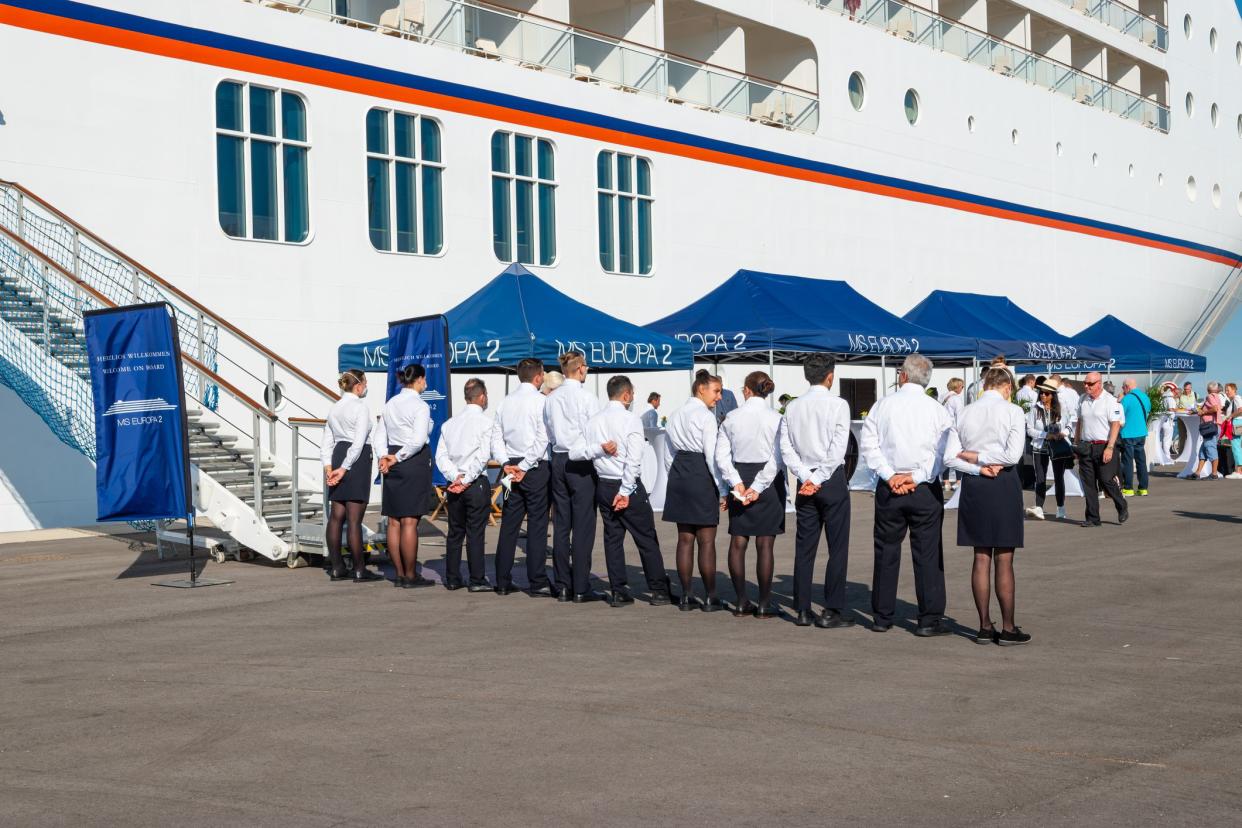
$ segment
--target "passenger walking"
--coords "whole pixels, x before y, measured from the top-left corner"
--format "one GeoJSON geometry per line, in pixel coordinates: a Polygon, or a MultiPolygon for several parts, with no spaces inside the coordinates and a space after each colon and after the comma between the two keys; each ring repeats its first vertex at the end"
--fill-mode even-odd
{"type": "Polygon", "coordinates": [[[761,619],[776,617],[780,610],[771,603],[775,538],[785,530],[786,476],[778,442],[782,419],[780,414],[768,405],[767,400],[775,388],[771,377],[763,371],[754,371],[746,377],[743,389],[744,404],[726,417],[716,443],[716,462],[724,482],[732,487],[728,502],[730,544],[728,562],[730,575],[737,599],[733,612],[735,616],[752,614],[761,619]],[[746,574],[746,551],[752,536],[755,540],[757,562],[758,604],[752,604],[748,598],[746,574]]]}
{"type": "MultiPolygon", "coordinates": [[[[788,405],[780,435],[781,456],[797,482],[794,594],[795,623],[799,626],[815,625],[825,629],[851,627],[857,622],[847,611],[846,593],[851,507],[844,465],[850,434],[850,411],[845,399],[830,393],[835,377],[835,358],[828,354],[810,354],[803,362],[803,374],[811,387],[788,405]],[[821,534],[825,537],[828,549],[823,591],[824,611],[819,617],[812,611],[811,592],[815,563],[821,534]]],[[[930,397],[926,397],[929,404],[937,405],[930,397]]]]}
{"type": "Polygon", "coordinates": [[[515,370],[520,383],[514,393],[505,398],[498,410],[492,435],[491,456],[502,465],[502,474],[510,480],[509,491],[504,502],[495,559],[496,575],[495,591],[502,596],[518,591],[511,581],[518,539],[523,521],[527,523],[526,568],[530,595],[534,597],[555,597],[556,593],[548,578],[546,566],[550,469],[548,454],[549,441],[544,419],[546,397],[538,392],[545,379],[541,360],[527,357],[518,363],[515,370]]]}
{"type": "Polygon", "coordinates": [[[1072,465],[1073,451],[1071,441],[1076,421],[1073,412],[1066,412],[1061,408],[1057,389],[1046,383],[1037,386],[1038,401],[1026,414],[1026,431],[1031,441],[1035,480],[1035,506],[1025,511],[1027,515],[1038,520],[1045,520],[1044,506],[1048,485],[1047,480],[1049,467],[1052,471],[1055,499],[1057,505],[1056,516],[1059,521],[1067,517],[1065,506],[1066,491],[1064,478],[1067,470],[1072,465]]]}
{"type": "Polygon", "coordinates": [[[387,518],[387,549],[395,570],[394,587],[410,588],[431,585],[432,581],[417,573],[418,528],[421,517],[426,515],[435,499],[432,472],[433,457],[429,445],[433,425],[430,408],[421,396],[427,385],[424,366],[415,363],[404,366],[397,372],[401,390],[387,402],[375,432],[374,445],[383,482],[382,489],[381,514],[387,518]]]}
{"type": "Polygon", "coordinates": [[[1217,382],[1209,382],[1208,392],[1197,411],[1199,415],[1199,431],[1201,438],[1199,453],[1199,461],[1192,479],[1200,479],[1206,464],[1211,463],[1210,479],[1220,479],[1219,464],[1218,441],[1224,401],[1217,382]]]}
{"type": "Polygon", "coordinates": [[[1226,478],[1231,478],[1236,470],[1234,454],[1232,449],[1233,429],[1233,420],[1235,413],[1235,408],[1233,400],[1236,395],[1236,387],[1231,384],[1226,384],[1221,395],[1221,408],[1218,420],[1219,433],[1218,442],[1218,452],[1220,460],[1219,469],[1221,475],[1226,478]]]}
{"type": "Polygon", "coordinates": [[[715,543],[720,512],[724,509],[725,488],[716,465],[715,455],[718,427],[713,409],[720,399],[722,380],[700,369],[692,385],[692,397],[669,418],[666,429],[668,477],[663,521],[677,524],[678,538],[676,552],[677,568],[682,590],[679,609],[687,612],[699,605],[704,612],[715,612],[724,608],[716,595],[716,554],[715,543]],[[695,547],[697,543],[698,567],[706,595],[701,603],[695,598],[692,584],[695,547]]]}
{"type": "Polygon", "coordinates": [[[669,578],[665,569],[648,494],[641,479],[642,458],[646,443],[640,417],[630,411],[634,398],[633,383],[625,376],[613,376],[606,385],[609,399],[600,412],[589,420],[586,429],[589,444],[595,446],[615,445],[615,453],[597,452],[593,461],[597,476],[596,501],[603,525],[603,543],[611,593],[609,601],[611,607],[621,607],[635,603],[629,591],[624,551],[624,536],[628,532],[636,545],[653,607],[672,604],[669,578]]]}
{"type": "Polygon", "coordinates": [[[957,544],[974,548],[972,589],[980,621],[975,643],[1010,645],[1027,643],[1032,637],[1016,626],[1014,618],[1015,592],[1013,565],[1014,550],[1023,546],[1022,484],[1016,467],[1021,460],[1025,444],[1026,422],[1020,407],[1009,402],[1012,391],[1011,377],[1005,372],[990,368],[983,377],[984,393],[976,403],[965,410],[959,423],[950,433],[945,454],[946,463],[963,474],[959,504],[957,544]],[[1002,630],[995,630],[990,615],[991,596],[993,582],[1002,617],[1002,630]]]}
{"type": "Polygon", "coordinates": [[[464,386],[465,408],[444,424],[435,455],[435,462],[441,474],[447,481],[446,507],[449,525],[445,543],[446,561],[445,587],[451,591],[463,587],[461,576],[461,556],[463,540],[466,546],[469,574],[468,591],[473,592],[491,591],[492,587],[485,577],[484,536],[490,508],[490,493],[486,469],[491,454],[493,421],[485,412],[488,404],[487,389],[482,379],[472,378],[464,386]]]}
{"type": "Polygon", "coordinates": [[[1230,447],[1234,457],[1235,469],[1233,473],[1228,475],[1229,479],[1242,479],[1242,395],[1239,395],[1236,383],[1227,383],[1226,388],[1226,395],[1232,406],[1232,417],[1231,422],[1232,432],[1230,447]]]}
{"type": "Polygon", "coordinates": [[[361,370],[351,369],[342,373],[337,381],[343,395],[332,405],[327,416],[321,443],[321,461],[323,465],[330,509],[326,529],[326,540],[331,568],[330,577],[334,582],[349,578],[341,553],[342,528],[346,528],[353,567],[353,581],[357,583],[383,579],[367,569],[362,534],[362,520],[370,497],[372,461],[373,455],[369,440],[372,427],[370,410],[363,400],[367,393],[367,378],[361,370]]]}
{"type": "Polygon", "coordinates": [[[1149,478],[1146,455],[1147,425],[1151,412],[1151,402],[1146,392],[1139,389],[1135,378],[1127,376],[1122,385],[1123,396],[1121,400],[1124,420],[1120,433],[1121,450],[1122,495],[1127,496],[1148,496],[1149,478]],[[1137,477],[1137,489],[1133,485],[1137,477]]]}
{"type": "Polygon", "coordinates": [[[875,493],[874,545],[875,559],[872,587],[873,631],[885,632],[892,628],[895,611],[902,542],[909,531],[918,606],[918,624],[914,634],[921,636],[945,635],[952,631],[943,617],[946,602],[942,551],[943,492],[938,480],[951,423],[946,409],[923,393],[932,372],[932,361],[917,353],[906,356],[898,376],[899,391],[881,399],[870,410],[861,430],[860,454],[864,462],[880,478],[875,493]]]}
{"type": "Polygon", "coordinates": [[[1086,393],[1079,402],[1075,444],[1081,460],[1080,468],[1086,511],[1082,527],[1097,527],[1101,525],[1098,494],[1101,487],[1117,508],[1119,524],[1128,520],[1129,512],[1118,482],[1119,454],[1116,449],[1123,417],[1121,405],[1103,389],[1101,375],[1097,372],[1090,372],[1084,382],[1086,393]]]}

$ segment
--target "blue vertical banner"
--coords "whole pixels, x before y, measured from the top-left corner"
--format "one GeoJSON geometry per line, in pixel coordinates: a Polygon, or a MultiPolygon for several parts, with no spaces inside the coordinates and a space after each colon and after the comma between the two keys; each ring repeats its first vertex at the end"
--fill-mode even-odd
{"type": "Polygon", "coordinates": [[[96,471],[98,521],[129,521],[192,518],[186,416],[180,352],[174,310],[164,302],[85,312],[84,323],[92,389],[96,438],[96,471]]]}
{"type": "MultiPolygon", "coordinates": [[[[408,319],[390,323],[387,349],[388,365],[386,400],[401,391],[396,374],[405,366],[412,363],[421,363],[426,373],[426,387],[421,396],[431,410],[432,428],[429,447],[434,455],[443,425],[451,415],[449,360],[449,334],[447,320],[442,314],[408,319]]],[[[448,484],[433,464],[433,478],[437,485],[448,484]]]]}

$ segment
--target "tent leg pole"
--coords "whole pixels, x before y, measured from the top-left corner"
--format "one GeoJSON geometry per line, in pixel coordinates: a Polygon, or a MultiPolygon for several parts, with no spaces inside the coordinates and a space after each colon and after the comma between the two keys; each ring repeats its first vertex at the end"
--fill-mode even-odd
{"type": "MultiPolygon", "coordinates": [[[[769,376],[775,383],[774,368],[774,351],[769,349],[769,358],[768,362],[769,372],[769,376]]],[[[769,400],[770,408],[776,409],[776,399],[769,395],[769,400]]]]}
{"type": "Polygon", "coordinates": [[[886,369],[886,357],[882,355],[880,359],[880,398],[887,396],[886,369]]]}
{"type": "MultiPolygon", "coordinates": [[[[972,358],[972,382],[971,386],[977,389],[979,378],[979,363],[977,355],[972,358]]],[[[971,401],[968,394],[965,403],[969,404],[971,401]]]]}

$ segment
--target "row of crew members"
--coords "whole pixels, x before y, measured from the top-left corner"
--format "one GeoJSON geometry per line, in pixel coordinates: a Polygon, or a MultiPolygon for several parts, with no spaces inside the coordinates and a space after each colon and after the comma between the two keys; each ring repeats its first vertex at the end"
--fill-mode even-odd
{"type": "MultiPolygon", "coordinates": [[[[465,384],[466,408],[445,424],[435,461],[450,484],[446,587],[459,589],[461,542],[467,545],[471,589],[511,594],[516,541],[523,518],[528,522],[527,572],[532,594],[582,602],[606,597],[589,590],[590,556],[599,511],[614,606],[630,603],[622,545],[625,532],[636,540],[653,603],[715,611],[724,607],[715,594],[715,537],[721,511],[730,513],[729,572],[740,599],[734,613],[771,617],[779,612],[770,603],[774,536],[783,533],[786,467],[796,478],[795,624],[831,628],[851,626],[845,599],[851,505],[843,469],[851,415],[843,399],[830,394],[836,364],[830,355],[810,354],[802,366],[812,389],[789,405],[783,417],[765,404],[774,387],[763,371],[747,376],[743,404],[718,427],[712,411],[722,389],[720,379],[700,371],[689,402],[668,419],[671,466],[663,520],[677,524],[677,569],[683,595],[673,596],[658,545],[649,501],[639,476],[643,446],[641,421],[630,411],[634,388],[626,377],[613,377],[605,407],[582,387],[588,368],[581,354],[570,352],[561,358],[567,382],[546,398],[539,393],[543,369],[536,359],[518,365],[521,387],[503,403],[494,422],[484,414],[488,399],[481,379],[465,384]],[[483,532],[490,503],[483,469],[494,456],[513,485],[504,505],[494,588],[483,577],[483,532]],[[811,612],[811,586],[820,533],[829,545],[821,616],[811,612]],[[746,599],[745,554],[751,537],[756,539],[760,604],[746,599]],[[546,573],[546,522],[549,490],[555,506],[552,583],[546,573]],[[696,548],[705,597],[694,598],[691,586],[696,548]]],[[[875,504],[872,629],[886,631],[894,621],[901,541],[910,534],[919,608],[917,635],[947,633],[941,540],[943,505],[938,473],[944,464],[964,475],[957,542],[977,552],[972,583],[980,615],[979,642],[1019,643],[1030,639],[1013,625],[1012,553],[1023,544],[1022,495],[1016,472],[1027,427],[1021,409],[1009,403],[1013,375],[1002,368],[985,372],[979,403],[963,409],[954,428],[947,411],[924,393],[932,363],[914,354],[901,367],[899,391],[877,403],[862,426],[861,458],[880,478],[875,504]],[[1002,630],[994,629],[988,611],[993,580],[1002,612],[1002,630]]],[[[418,395],[425,383],[419,366],[408,366],[401,376],[403,391],[386,405],[382,425],[388,453],[380,457],[390,542],[400,549],[397,586],[419,585],[413,562],[417,547],[405,537],[406,520],[416,521],[430,503],[429,414],[418,395]]],[[[329,545],[334,578],[344,577],[339,547],[341,521],[349,520],[351,548],[356,549],[354,528],[369,491],[365,376],[349,371],[340,380],[345,394],[329,416],[324,443],[325,471],[330,489],[329,545]]],[[[1086,455],[1111,460],[1118,415],[1090,378],[1076,436],[1086,455]]],[[[357,565],[355,579],[375,578],[357,565]]]]}

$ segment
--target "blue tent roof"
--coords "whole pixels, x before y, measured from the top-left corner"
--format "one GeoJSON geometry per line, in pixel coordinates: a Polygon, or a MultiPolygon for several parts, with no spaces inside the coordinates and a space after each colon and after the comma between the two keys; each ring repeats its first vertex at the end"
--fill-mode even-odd
{"type": "Polygon", "coordinates": [[[936,290],[902,317],[910,322],[965,337],[970,337],[978,341],[978,356],[985,359],[1001,355],[1011,362],[1024,361],[1045,363],[1062,361],[1106,362],[1110,354],[1108,346],[1079,338],[1064,336],[1005,297],[936,290]]]}
{"type": "MultiPolygon", "coordinates": [[[[562,352],[573,349],[583,351],[590,366],[611,371],[690,370],[693,361],[687,344],[605,314],[562,293],[519,264],[515,263],[444,315],[449,325],[451,370],[480,370],[510,368],[523,358],[534,357],[553,365],[562,352]]],[[[338,349],[338,369],[356,368],[376,372],[387,371],[387,337],[364,343],[341,345],[338,349]]]]}
{"type": "Polygon", "coordinates": [[[865,298],[845,282],[740,270],[722,284],[688,306],[647,326],[690,344],[696,356],[704,359],[767,361],[769,351],[790,353],[831,352],[851,361],[875,361],[880,357],[920,352],[927,355],[968,357],[976,352],[975,343],[969,338],[947,335],[907,322],[865,298]]]}
{"type": "MultiPolygon", "coordinates": [[[[1202,356],[1171,347],[1149,337],[1111,315],[1107,315],[1074,336],[1079,340],[1105,343],[1112,349],[1108,367],[1112,371],[1197,372],[1206,371],[1206,359],[1202,356]]],[[[1053,362],[1053,370],[1061,371],[1080,372],[1084,370],[1097,370],[1098,366],[1083,367],[1081,363],[1067,362],[1053,362]]]]}

